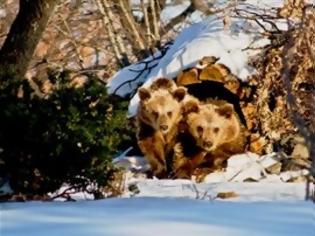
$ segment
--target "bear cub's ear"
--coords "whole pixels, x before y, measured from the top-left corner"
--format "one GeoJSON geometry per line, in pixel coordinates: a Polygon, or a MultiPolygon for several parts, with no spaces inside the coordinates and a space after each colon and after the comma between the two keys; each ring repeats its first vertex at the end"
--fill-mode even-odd
{"type": "Polygon", "coordinates": [[[199,111],[199,103],[196,101],[188,101],[184,106],[183,104],[182,111],[183,116],[186,116],[191,113],[198,113],[199,111]]]}
{"type": "Polygon", "coordinates": [[[138,89],[138,91],[139,97],[141,101],[144,101],[150,98],[151,96],[150,92],[145,88],[142,88],[138,89]]]}
{"type": "Polygon", "coordinates": [[[174,90],[172,94],[175,99],[180,102],[181,101],[183,100],[187,93],[185,88],[181,87],[177,88],[175,91],[174,90]]]}
{"type": "Polygon", "coordinates": [[[166,89],[170,91],[175,85],[175,82],[172,80],[165,78],[159,78],[157,79],[151,84],[150,89],[153,90],[157,90],[163,88],[161,89],[166,89]]]}
{"type": "Polygon", "coordinates": [[[233,116],[234,109],[233,105],[229,104],[223,104],[225,105],[221,106],[215,110],[219,115],[224,117],[228,119],[231,118],[232,114],[233,116]]]}

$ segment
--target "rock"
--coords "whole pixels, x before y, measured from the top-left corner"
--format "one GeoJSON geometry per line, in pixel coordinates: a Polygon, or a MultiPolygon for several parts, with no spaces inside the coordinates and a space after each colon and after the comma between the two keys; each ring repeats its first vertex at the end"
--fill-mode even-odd
{"type": "Polygon", "coordinates": [[[259,161],[264,168],[267,168],[273,166],[275,164],[279,163],[279,160],[277,160],[276,153],[269,153],[271,154],[264,155],[259,158],[259,161]]]}
{"type": "Polygon", "coordinates": [[[296,177],[291,178],[293,179],[288,180],[288,182],[293,183],[302,183],[307,182],[307,178],[309,177],[305,176],[298,176],[296,177]]]}
{"type": "Polygon", "coordinates": [[[128,190],[131,194],[132,192],[132,195],[136,195],[140,193],[140,191],[137,185],[136,184],[132,184],[128,186],[128,190]]]}
{"type": "Polygon", "coordinates": [[[262,178],[263,168],[258,162],[259,158],[259,156],[253,153],[248,153],[244,154],[241,154],[232,156],[228,161],[227,167],[226,170],[226,177],[228,181],[242,182],[245,180],[252,179],[250,180],[256,181],[260,180],[262,178]]]}
{"type": "Polygon", "coordinates": [[[219,192],[216,197],[218,198],[225,199],[234,198],[239,196],[238,194],[232,191],[230,192],[219,192]]]}
{"type": "Polygon", "coordinates": [[[307,159],[301,159],[290,158],[292,159],[288,159],[284,160],[283,165],[282,171],[295,171],[303,169],[308,169],[311,165],[311,161],[307,159]]]}
{"type": "Polygon", "coordinates": [[[212,183],[225,182],[227,181],[226,176],[227,175],[223,172],[213,172],[215,173],[211,173],[206,176],[205,177],[203,182],[208,183],[212,183]]]}
{"type": "Polygon", "coordinates": [[[280,177],[279,175],[275,174],[267,174],[260,182],[264,183],[262,182],[272,183],[279,182],[283,182],[280,177]]]}
{"type": "Polygon", "coordinates": [[[280,163],[276,163],[267,168],[266,169],[267,173],[272,174],[280,174],[282,166],[283,165],[279,162],[280,163]]]}
{"type": "Polygon", "coordinates": [[[266,172],[270,174],[279,174],[281,172],[282,164],[277,158],[275,153],[270,153],[272,154],[268,154],[261,157],[260,160],[261,165],[265,168],[266,172]]]}
{"type": "Polygon", "coordinates": [[[151,169],[145,158],[141,156],[127,156],[128,152],[133,148],[129,148],[117,157],[113,159],[113,163],[117,168],[121,168],[127,170],[135,172],[145,172],[151,169]]]}
{"type": "Polygon", "coordinates": [[[281,180],[283,180],[285,182],[289,182],[291,180],[295,179],[295,178],[309,175],[309,170],[303,169],[302,170],[294,171],[290,171],[282,172],[280,175],[281,180]]]}
{"type": "Polygon", "coordinates": [[[293,152],[292,150],[291,156],[294,158],[298,158],[307,159],[311,156],[309,156],[309,152],[305,144],[299,143],[297,143],[294,147],[293,152]]]}

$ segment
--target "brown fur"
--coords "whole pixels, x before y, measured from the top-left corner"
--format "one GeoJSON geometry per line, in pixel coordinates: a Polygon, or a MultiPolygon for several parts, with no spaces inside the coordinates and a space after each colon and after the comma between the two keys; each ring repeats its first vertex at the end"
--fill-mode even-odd
{"type": "Polygon", "coordinates": [[[150,89],[152,91],[154,90],[165,89],[171,92],[175,90],[177,88],[176,84],[172,80],[165,78],[160,78],[156,80],[151,84],[150,89]]]}
{"type": "Polygon", "coordinates": [[[167,171],[167,156],[173,149],[178,131],[178,124],[182,117],[181,114],[181,104],[186,95],[186,89],[182,87],[177,87],[174,81],[163,78],[159,78],[148,88],[141,88],[138,90],[140,101],[137,117],[137,126],[138,130],[137,133],[138,145],[150,164],[154,175],[158,177],[164,177],[167,171]]]}
{"type": "Polygon", "coordinates": [[[216,101],[214,100],[205,104],[202,104],[196,101],[188,101],[182,108],[183,118],[181,124],[181,133],[175,146],[174,153],[174,160],[173,165],[176,178],[177,177],[190,177],[199,165],[209,168],[212,170],[222,167],[224,162],[233,154],[244,152],[246,140],[245,129],[242,125],[232,105],[223,101],[216,101]]]}

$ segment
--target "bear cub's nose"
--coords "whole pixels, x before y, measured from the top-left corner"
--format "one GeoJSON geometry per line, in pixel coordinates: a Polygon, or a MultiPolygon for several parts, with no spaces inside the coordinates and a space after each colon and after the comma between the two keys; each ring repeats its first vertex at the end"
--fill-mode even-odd
{"type": "Polygon", "coordinates": [[[204,143],[206,147],[210,148],[211,146],[212,148],[213,143],[210,141],[205,141],[204,143]]]}
{"type": "Polygon", "coordinates": [[[162,131],[166,131],[168,128],[168,126],[166,125],[161,125],[160,128],[162,131]]]}

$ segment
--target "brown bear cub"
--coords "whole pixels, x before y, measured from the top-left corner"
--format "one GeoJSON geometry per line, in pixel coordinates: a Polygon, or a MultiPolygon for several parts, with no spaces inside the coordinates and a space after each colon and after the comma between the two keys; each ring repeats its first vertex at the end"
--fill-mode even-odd
{"type": "Polygon", "coordinates": [[[180,125],[180,131],[178,137],[178,141],[175,146],[174,151],[173,166],[175,178],[190,178],[196,169],[201,166],[206,167],[207,171],[212,171],[221,167],[231,155],[244,152],[246,141],[246,131],[239,119],[232,105],[224,101],[216,100],[211,100],[203,104],[197,101],[190,101],[182,106],[182,112],[183,118],[180,125]]]}
{"type": "Polygon", "coordinates": [[[137,136],[138,144],[143,154],[144,154],[151,166],[152,174],[158,177],[166,177],[167,171],[167,157],[170,152],[172,152],[178,132],[178,124],[182,118],[181,111],[181,104],[187,94],[185,87],[177,87],[174,81],[165,78],[161,78],[153,82],[149,88],[140,88],[138,91],[140,101],[137,114],[137,136]]]}

